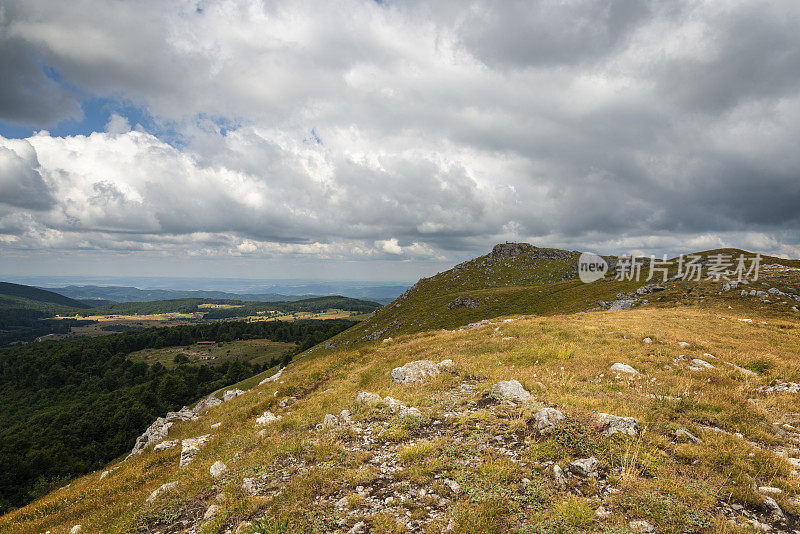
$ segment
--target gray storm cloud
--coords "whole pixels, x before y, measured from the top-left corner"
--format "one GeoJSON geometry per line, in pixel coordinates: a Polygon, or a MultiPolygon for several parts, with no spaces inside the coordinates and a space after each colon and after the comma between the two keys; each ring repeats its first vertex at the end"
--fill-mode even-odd
{"type": "Polygon", "coordinates": [[[304,254],[348,258],[440,259],[468,254],[498,240],[512,239],[606,251],[671,251],[689,244],[750,247],[781,254],[800,255],[800,36],[795,30],[800,11],[797,2],[643,2],[627,0],[557,2],[375,3],[209,1],[205,2],[5,2],[0,9],[0,68],[7,74],[0,86],[0,121],[46,128],[77,114],[79,94],[106,98],[138,106],[181,141],[170,143],[114,114],[105,133],[56,137],[43,130],[25,141],[0,138],[0,227],[0,247],[34,250],[52,246],[66,250],[156,250],[195,254],[304,254]]]}

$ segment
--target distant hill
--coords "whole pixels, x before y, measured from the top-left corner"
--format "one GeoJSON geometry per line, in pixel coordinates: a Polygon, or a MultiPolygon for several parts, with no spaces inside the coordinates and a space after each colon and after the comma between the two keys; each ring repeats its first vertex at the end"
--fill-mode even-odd
{"type": "Polygon", "coordinates": [[[88,308],[91,306],[63,295],[59,293],[31,286],[24,285],[5,282],[0,282],[0,295],[4,296],[21,298],[40,303],[53,304],[74,308],[88,308]]]}
{"type": "Polygon", "coordinates": [[[114,302],[142,302],[184,299],[230,299],[242,301],[262,301],[266,302],[283,301],[293,301],[314,297],[318,295],[287,295],[276,293],[250,294],[242,294],[220,291],[194,290],[148,289],[141,289],[134,287],[120,286],[70,285],[64,287],[46,288],[51,292],[82,301],[103,300],[114,302]]]}
{"type": "Polygon", "coordinates": [[[55,293],[30,286],[4,282],[0,282],[0,346],[16,342],[23,342],[32,341],[42,336],[67,333],[76,323],[75,319],[67,320],[57,320],[49,319],[57,315],[71,316],[90,307],[86,304],[55,293]]]}

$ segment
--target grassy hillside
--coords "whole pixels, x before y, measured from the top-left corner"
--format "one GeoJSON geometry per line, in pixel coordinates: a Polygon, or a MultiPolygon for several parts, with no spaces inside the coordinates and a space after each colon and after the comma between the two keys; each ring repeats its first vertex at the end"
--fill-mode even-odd
{"type": "Polygon", "coordinates": [[[723,292],[722,281],[673,281],[662,291],[638,297],[640,302],[629,311],[605,311],[597,304],[637,290],[644,283],[604,281],[584,285],[573,279],[575,253],[528,248],[513,256],[487,255],[425,280],[370,319],[306,353],[275,380],[258,386],[261,376],[248,380],[249,392],[169,430],[169,441],[211,435],[189,464],[179,469],[180,445],[107,465],[108,474],[92,473],[0,519],[0,531],[61,533],[80,523],[84,532],[169,532],[192,528],[197,532],[412,532],[626,533],[646,531],[643,521],[658,533],[792,531],[800,528],[800,387],[779,385],[800,380],[800,274],[797,262],[771,259],[760,280],[743,288],[766,293],[742,296],[740,288],[723,292]],[[454,361],[437,375],[408,385],[392,382],[389,371],[414,360],[454,361]],[[508,402],[492,389],[499,381],[515,379],[532,395],[526,402],[508,402]],[[599,413],[637,419],[637,432],[609,435],[599,413]],[[543,408],[556,408],[565,419],[541,431],[537,416],[543,408]],[[359,391],[374,392],[384,400],[372,405],[355,401],[359,391]],[[281,419],[262,425],[255,420],[267,410],[281,419]],[[636,375],[610,370],[616,362],[634,367],[636,375]],[[226,466],[213,478],[209,468],[218,461],[226,466]],[[398,411],[396,401],[420,411],[398,411]],[[340,413],[349,409],[351,422],[340,413]]]}
{"type": "Polygon", "coordinates": [[[89,307],[85,304],[57,294],[30,286],[0,282],[0,346],[15,342],[28,342],[47,335],[68,333],[71,327],[78,323],[74,320],[57,321],[48,319],[57,315],[71,316],[89,307]]]}
{"type": "Polygon", "coordinates": [[[4,282],[0,282],[0,296],[18,298],[37,303],[58,305],[67,308],[88,308],[88,305],[56,293],[30,286],[23,285],[4,282]]]}

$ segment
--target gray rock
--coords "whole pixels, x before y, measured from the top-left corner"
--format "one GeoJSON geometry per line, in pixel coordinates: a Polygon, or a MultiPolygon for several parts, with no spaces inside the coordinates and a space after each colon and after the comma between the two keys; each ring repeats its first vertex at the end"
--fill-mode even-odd
{"type": "Polygon", "coordinates": [[[360,404],[372,405],[380,403],[383,399],[378,395],[370,392],[363,391],[358,394],[356,398],[356,402],[360,404]]]}
{"type": "Polygon", "coordinates": [[[242,486],[243,490],[249,495],[253,495],[257,494],[260,488],[260,484],[257,478],[253,477],[247,477],[243,479],[242,486]]]}
{"type": "Polygon", "coordinates": [[[645,520],[637,520],[629,522],[629,528],[633,531],[639,533],[655,533],[656,531],[654,526],[645,520]]]}
{"type": "Polygon", "coordinates": [[[598,473],[597,472],[598,460],[593,456],[588,458],[575,460],[569,464],[569,469],[571,473],[583,478],[596,478],[598,473]]]}
{"type": "Polygon", "coordinates": [[[175,481],[173,482],[165,483],[151,493],[149,497],[146,500],[146,502],[151,502],[156,499],[161,495],[169,491],[177,486],[179,482],[175,481]]]}
{"type": "Polygon", "coordinates": [[[634,305],[637,302],[636,299],[620,299],[613,302],[612,301],[609,311],[623,311],[630,310],[634,305]]]}
{"type": "Polygon", "coordinates": [[[513,380],[502,381],[494,385],[491,392],[503,399],[518,402],[524,402],[530,399],[531,395],[522,385],[519,381],[511,379],[513,380]]]}
{"type": "Polygon", "coordinates": [[[216,397],[211,395],[201,401],[194,407],[193,411],[195,415],[199,415],[211,408],[219,405],[223,403],[223,401],[216,397]]]}
{"type": "Polygon", "coordinates": [[[82,526],[79,524],[75,524],[70,530],[70,534],[80,534],[82,531],[82,526]]]}
{"type": "Polygon", "coordinates": [[[350,411],[346,409],[343,409],[340,414],[339,418],[342,422],[344,424],[350,424],[352,423],[352,419],[350,411]]]}
{"type": "Polygon", "coordinates": [[[126,458],[127,459],[139,454],[148,446],[162,441],[167,437],[169,430],[173,424],[165,418],[159,417],[147,428],[143,434],[138,437],[132,450],[126,458]]]}
{"type": "Polygon", "coordinates": [[[472,309],[477,308],[478,304],[474,301],[470,299],[460,297],[456,297],[455,299],[448,304],[446,308],[450,310],[462,307],[472,309]]]}
{"type": "Polygon", "coordinates": [[[642,296],[650,294],[657,292],[666,290],[666,288],[662,286],[656,285],[648,285],[640,287],[636,290],[636,294],[642,296]]]}
{"type": "Polygon", "coordinates": [[[189,438],[181,440],[181,448],[182,446],[179,467],[182,468],[189,464],[197,454],[202,446],[211,438],[210,434],[205,435],[193,438],[189,438]]]}
{"type": "Polygon", "coordinates": [[[326,414],[323,419],[323,420],[322,424],[323,428],[332,428],[338,425],[338,421],[337,417],[331,414],[326,414]]]}
{"type": "Polygon", "coordinates": [[[562,486],[566,484],[566,476],[564,472],[558,464],[553,464],[553,475],[557,485],[562,486]]]}
{"type": "Polygon", "coordinates": [[[768,509],[773,516],[781,520],[785,520],[785,516],[784,513],[776,501],[771,497],[767,496],[764,500],[765,507],[768,509]]]}
{"type": "Polygon", "coordinates": [[[216,461],[210,468],[210,475],[215,479],[223,477],[228,472],[228,468],[225,464],[220,461],[216,461]]]}
{"type": "Polygon", "coordinates": [[[543,408],[536,413],[534,417],[537,426],[537,430],[541,433],[546,433],[551,430],[564,421],[565,417],[559,410],[552,408],[543,408]]]}
{"type": "Polygon", "coordinates": [[[427,360],[420,360],[407,363],[401,367],[396,368],[391,371],[391,380],[397,383],[405,384],[421,382],[427,378],[438,374],[442,371],[434,362],[427,360]]]}
{"type": "Polygon", "coordinates": [[[367,532],[367,528],[366,524],[362,521],[360,521],[355,524],[348,532],[348,534],[364,534],[367,532]]]}
{"type": "Polygon", "coordinates": [[[639,372],[631,366],[627,364],[621,363],[614,363],[610,368],[610,370],[617,372],[635,375],[639,374],[639,372]]]}
{"type": "Polygon", "coordinates": [[[237,388],[238,389],[229,390],[224,392],[222,398],[223,402],[227,402],[245,393],[245,392],[237,388]]]}
{"type": "Polygon", "coordinates": [[[217,504],[213,504],[208,507],[203,516],[203,520],[208,520],[214,517],[219,513],[220,508],[217,504]]]}
{"type": "Polygon", "coordinates": [[[450,489],[453,494],[458,494],[460,491],[460,485],[456,482],[452,480],[448,479],[444,479],[444,485],[445,485],[450,489]]]}
{"type": "Polygon", "coordinates": [[[701,359],[694,358],[691,361],[688,369],[695,371],[710,370],[715,368],[713,365],[701,359]]]}
{"type": "Polygon", "coordinates": [[[638,420],[632,417],[622,417],[604,413],[598,413],[596,419],[603,434],[609,436],[618,433],[630,436],[636,436],[639,432],[639,424],[638,420]]]}
{"type": "Polygon", "coordinates": [[[282,416],[276,416],[270,411],[266,411],[256,419],[256,425],[265,425],[270,424],[279,420],[282,416]]]}
{"type": "Polygon", "coordinates": [[[170,440],[168,441],[163,441],[155,445],[153,449],[155,452],[163,450],[177,446],[179,444],[179,440],[170,440]]]}

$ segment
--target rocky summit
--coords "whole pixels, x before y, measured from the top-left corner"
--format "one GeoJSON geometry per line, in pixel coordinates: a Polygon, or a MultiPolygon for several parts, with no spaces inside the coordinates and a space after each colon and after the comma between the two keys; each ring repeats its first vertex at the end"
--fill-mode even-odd
{"type": "MultiPolygon", "coordinates": [[[[671,271],[659,281],[602,279],[586,285],[575,278],[577,253],[505,242],[487,254],[426,279],[358,325],[301,354],[279,372],[277,367],[217,392],[177,412],[163,414],[132,446],[131,454],[0,518],[1,532],[123,532],[229,534],[323,532],[582,533],[800,533],[800,311],[800,264],[769,257],[758,281],[690,280],[671,271]]],[[[700,252],[701,257],[736,251],[700,252]]]]}

